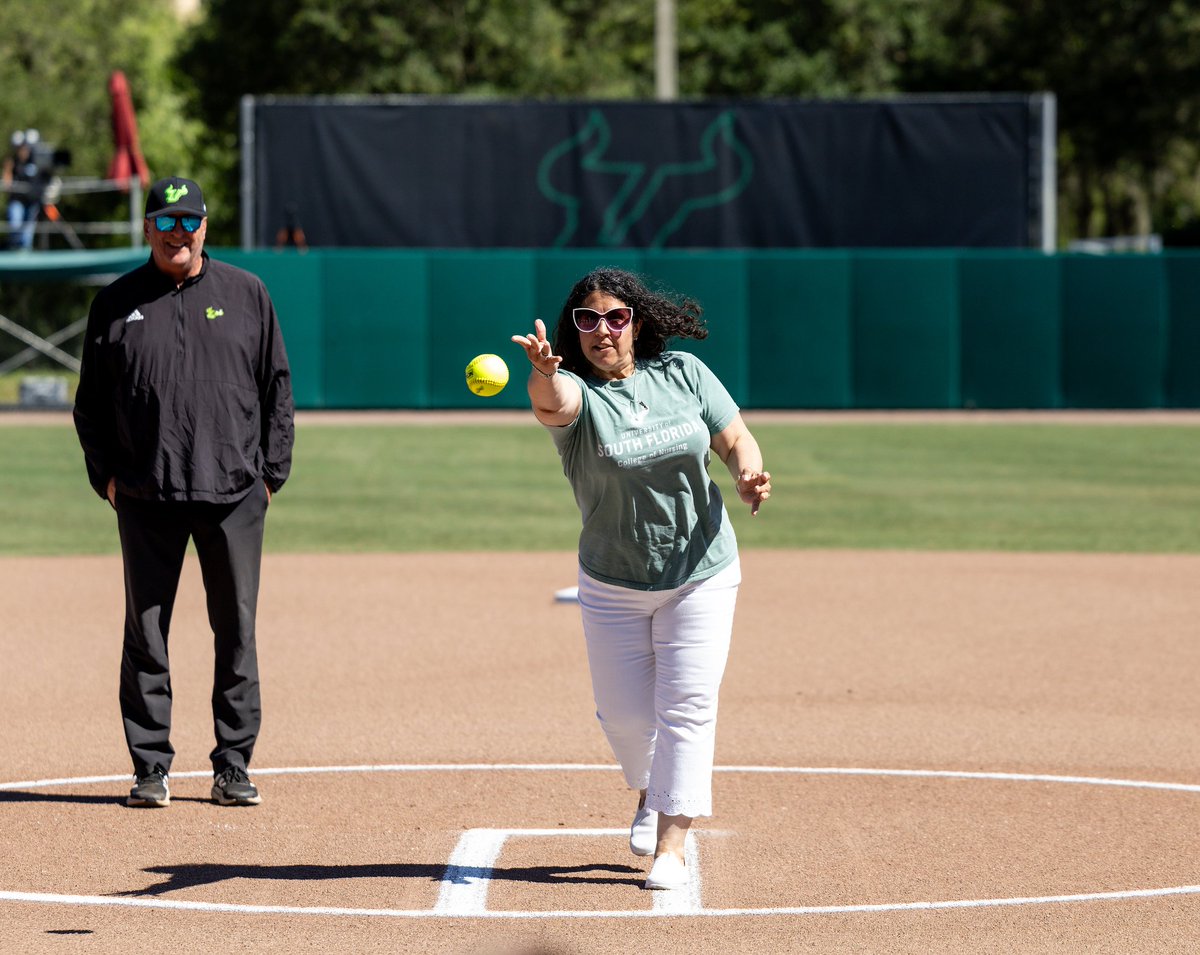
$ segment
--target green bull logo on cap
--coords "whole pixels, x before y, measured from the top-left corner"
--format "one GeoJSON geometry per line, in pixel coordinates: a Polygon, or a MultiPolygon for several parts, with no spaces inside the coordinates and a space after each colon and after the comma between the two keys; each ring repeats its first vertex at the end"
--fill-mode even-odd
{"type": "Polygon", "coordinates": [[[178,187],[167,185],[164,190],[164,193],[168,203],[173,204],[177,202],[188,193],[188,189],[186,185],[178,187]]]}

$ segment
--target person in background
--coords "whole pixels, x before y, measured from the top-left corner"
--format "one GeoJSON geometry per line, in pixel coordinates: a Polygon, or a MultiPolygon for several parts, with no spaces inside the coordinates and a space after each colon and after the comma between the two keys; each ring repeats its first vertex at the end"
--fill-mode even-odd
{"type": "Polygon", "coordinates": [[[199,184],[185,178],[156,181],[148,193],[143,228],[151,253],[149,261],[98,292],[89,312],[74,418],[92,488],[115,509],[123,557],[126,604],[119,702],[136,781],[126,802],[131,806],[164,807],[170,802],[168,777],[173,759],[168,636],[174,602],[189,539],[196,545],[216,651],[212,700],[216,745],[210,755],[214,776],[210,797],[221,805],[255,805],[262,799],[247,772],[262,720],[256,649],[256,615],[265,517],[269,503],[290,475],[294,411],[289,366],[275,309],[262,282],[252,274],[209,258],[204,249],[208,213],[199,184]]]}
{"type": "Polygon", "coordinates": [[[696,356],[666,348],[672,338],[705,338],[699,305],[653,292],[636,276],[617,269],[598,269],[578,280],[563,305],[551,345],[541,319],[530,334],[512,336],[532,364],[527,386],[533,412],[552,436],[581,512],[578,593],[598,718],[629,785],[640,793],[630,832],[631,852],[655,857],[645,884],[650,889],[677,889],[689,884],[684,843],[693,818],[710,815],[718,692],[727,659],[741,571],[735,535],[719,491],[706,469],[714,452],[732,474],[737,495],[755,516],[772,491],[759,447],[724,386],[696,356]]]}
{"type": "Polygon", "coordinates": [[[15,131],[11,137],[12,152],[5,159],[2,172],[3,187],[9,194],[7,206],[7,220],[9,227],[9,248],[27,251],[32,248],[39,213],[44,192],[48,183],[48,173],[38,165],[35,150],[41,138],[38,129],[29,129],[24,131],[15,131]]]}
{"type": "Polygon", "coordinates": [[[293,248],[302,252],[308,249],[307,240],[303,229],[299,221],[298,209],[295,203],[288,203],[285,207],[285,222],[277,231],[275,238],[274,247],[277,252],[287,248],[293,248]]]}

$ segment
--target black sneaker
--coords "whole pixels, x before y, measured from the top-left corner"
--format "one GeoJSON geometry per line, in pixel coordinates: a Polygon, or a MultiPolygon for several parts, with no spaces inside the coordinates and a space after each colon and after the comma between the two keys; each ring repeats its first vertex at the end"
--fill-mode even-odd
{"type": "Polygon", "coordinates": [[[234,805],[243,806],[256,805],[261,802],[261,797],[256,787],[251,783],[244,769],[236,767],[230,767],[215,776],[210,796],[216,803],[226,806],[234,805]]]}
{"type": "Polygon", "coordinates": [[[160,771],[153,771],[144,776],[136,777],[136,783],[126,801],[128,806],[135,807],[165,807],[169,805],[170,798],[167,774],[160,771]]]}

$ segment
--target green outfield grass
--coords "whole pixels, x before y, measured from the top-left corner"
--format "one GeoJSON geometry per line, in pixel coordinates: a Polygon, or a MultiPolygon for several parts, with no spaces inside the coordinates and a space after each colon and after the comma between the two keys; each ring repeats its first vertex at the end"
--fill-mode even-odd
{"type": "MultiPolygon", "coordinates": [[[[1172,425],[960,424],[770,424],[755,427],[774,480],[775,494],[754,520],[740,504],[729,507],[743,547],[932,549],[1200,553],[1200,427],[1172,425]]],[[[549,439],[531,419],[529,425],[306,425],[299,427],[293,476],[273,506],[267,534],[267,550],[308,552],[572,549],[580,518],[549,439]]],[[[79,449],[70,426],[0,426],[0,554],[116,553],[118,548],[113,514],[87,486],[79,449]]],[[[728,503],[731,482],[718,463],[713,469],[728,503]]]]}

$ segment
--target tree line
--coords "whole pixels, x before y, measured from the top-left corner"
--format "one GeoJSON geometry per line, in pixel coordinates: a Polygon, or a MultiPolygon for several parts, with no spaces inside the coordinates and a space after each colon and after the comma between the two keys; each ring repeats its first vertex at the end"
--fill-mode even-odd
{"type": "MultiPolygon", "coordinates": [[[[238,112],[241,95],[420,94],[515,98],[653,98],[655,4],[639,0],[201,0],[197,12],[181,17],[177,0],[41,0],[0,6],[0,122],[10,130],[36,126],[46,138],[72,150],[72,175],[103,175],[111,152],[107,78],[117,68],[129,77],[146,159],[155,175],[192,174],[212,196],[211,242],[230,245],[238,242],[238,112]]],[[[720,0],[676,0],[679,97],[862,97],[904,93],[1054,92],[1058,103],[1059,240],[1157,232],[1178,245],[1200,236],[1200,7],[1183,0],[720,0]]],[[[99,218],[120,202],[112,196],[90,199],[99,218]]]]}

